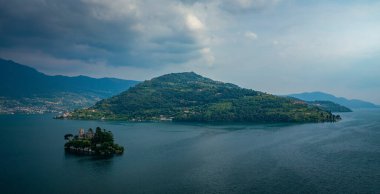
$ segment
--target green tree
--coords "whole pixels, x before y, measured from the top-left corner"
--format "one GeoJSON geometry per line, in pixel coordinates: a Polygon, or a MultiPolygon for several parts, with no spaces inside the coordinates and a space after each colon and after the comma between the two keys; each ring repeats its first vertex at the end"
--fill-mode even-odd
{"type": "Polygon", "coordinates": [[[73,138],[73,134],[65,134],[64,137],[65,140],[70,140],[68,139],[73,138]]]}

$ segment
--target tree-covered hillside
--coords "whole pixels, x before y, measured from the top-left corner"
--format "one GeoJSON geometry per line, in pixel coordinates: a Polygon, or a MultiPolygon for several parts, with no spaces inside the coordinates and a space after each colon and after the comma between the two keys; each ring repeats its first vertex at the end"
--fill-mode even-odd
{"type": "Polygon", "coordinates": [[[307,103],[311,105],[317,106],[322,109],[327,111],[334,112],[352,112],[352,110],[346,107],[336,103],[329,101],[308,101],[307,103]]]}
{"type": "Polygon", "coordinates": [[[206,78],[192,72],[186,72],[184,73],[174,73],[165,75],[143,82],[116,96],[100,101],[90,108],[75,111],[68,116],[68,118],[77,119],[97,119],[120,120],[136,121],[159,120],[188,121],[213,122],[318,122],[335,121],[341,118],[332,114],[317,107],[309,105],[302,101],[290,98],[276,96],[248,89],[241,88],[233,84],[216,81],[206,78]]]}

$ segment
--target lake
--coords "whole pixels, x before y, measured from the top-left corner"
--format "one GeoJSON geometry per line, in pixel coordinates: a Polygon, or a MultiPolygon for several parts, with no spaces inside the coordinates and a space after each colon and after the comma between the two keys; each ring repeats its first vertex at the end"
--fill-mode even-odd
{"type": "Polygon", "coordinates": [[[138,123],[60,120],[52,119],[53,115],[0,115],[0,183],[1,193],[211,193],[380,193],[380,109],[373,110],[357,110],[352,113],[341,114],[343,118],[342,122],[311,124],[233,124],[224,125],[212,124],[138,123]],[[67,133],[77,133],[79,128],[95,128],[98,126],[114,132],[115,142],[125,147],[124,155],[101,160],[86,156],[77,156],[65,154],[63,147],[65,142],[63,136],[67,133]]]}

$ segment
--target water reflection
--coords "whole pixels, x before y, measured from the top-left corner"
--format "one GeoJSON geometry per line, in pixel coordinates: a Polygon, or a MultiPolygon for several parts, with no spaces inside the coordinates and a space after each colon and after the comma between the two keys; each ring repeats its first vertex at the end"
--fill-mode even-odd
{"type": "Polygon", "coordinates": [[[71,153],[63,151],[64,157],[66,161],[71,162],[75,162],[81,166],[87,168],[88,168],[89,165],[93,166],[91,167],[97,169],[103,169],[101,170],[107,171],[111,169],[113,165],[113,160],[121,156],[114,156],[116,157],[108,156],[100,156],[86,155],[71,153]]]}

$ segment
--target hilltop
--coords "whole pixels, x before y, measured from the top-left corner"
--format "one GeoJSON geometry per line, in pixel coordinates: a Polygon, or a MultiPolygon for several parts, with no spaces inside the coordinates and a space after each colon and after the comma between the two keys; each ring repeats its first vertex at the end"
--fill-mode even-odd
{"type": "Polygon", "coordinates": [[[184,73],[173,73],[165,75],[142,82],[122,93],[113,97],[99,101],[92,107],[75,111],[66,116],[71,119],[97,119],[116,120],[139,121],[169,120],[178,121],[219,122],[318,122],[335,121],[341,118],[334,115],[315,106],[311,106],[300,100],[286,97],[280,97],[249,89],[242,88],[234,84],[215,81],[192,72],[186,72],[184,73]]]}

